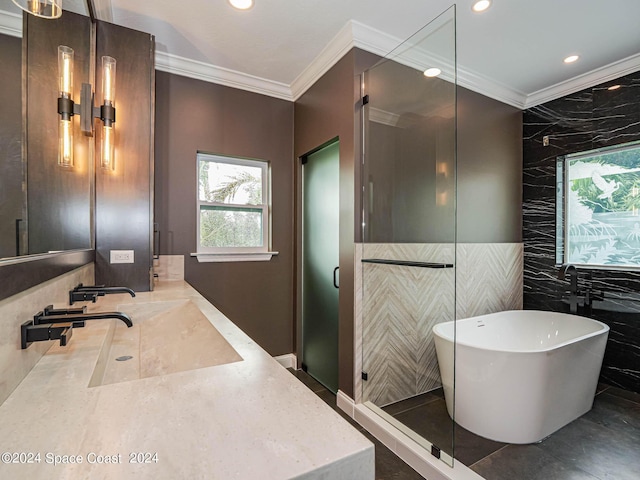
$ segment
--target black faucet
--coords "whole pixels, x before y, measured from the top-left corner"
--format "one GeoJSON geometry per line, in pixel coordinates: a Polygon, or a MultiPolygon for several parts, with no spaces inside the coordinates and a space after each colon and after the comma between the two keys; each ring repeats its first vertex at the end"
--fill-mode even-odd
{"type": "Polygon", "coordinates": [[[593,282],[591,272],[587,276],[587,285],[582,291],[578,289],[578,273],[576,267],[570,264],[564,264],[559,271],[558,278],[563,281],[568,274],[570,281],[570,288],[568,297],[563,295],[563,298],[569,301],[570,313],[577,314],[580,303],[584,307],[582,314],[586,316],[591,316],[593,311],[593,302],[605,300],[603,291],[592,290],[593,282]]]}
{"type": "Polygon", "coordinates": [[[578,274],[577,270],[575,266],[570,264],[563,264],[559,271],[558,278],[563,281],[568,274],[570,281],[570,286],[569,295],[568,299],[570,308],[570,313],[577,314],[578,300],[579,302],[578,293],[578,274]]]}
{"type": "Polygon", "coordinates": [[[129,316],[121,312],[98,312],[86,313],[86,307],[69,309],[53,309],[53,305],[49,305],[35,315],[32,320],[25,322],[21,325],[21,348],[26,349],[32,342],[60,339],[60,346],[66,346],[72,335],[73,328],[85,327],[85,322],[89,320],[112,319],[118,319],[122,321],[129,327],[133,326],[132,322],[129,316]]]}
{"type": "Polygon", "coordinates": [[[103,296],[107,294],[127,293],[134,297],[135,297],[135,293],[132,289],[125,287],[107,287],[102,285],[85,286],[81,283],[69,291],[69,304],[72,305],[77,301],[90,301],[94,303],[96,302],[98,296],[103,296]]]}

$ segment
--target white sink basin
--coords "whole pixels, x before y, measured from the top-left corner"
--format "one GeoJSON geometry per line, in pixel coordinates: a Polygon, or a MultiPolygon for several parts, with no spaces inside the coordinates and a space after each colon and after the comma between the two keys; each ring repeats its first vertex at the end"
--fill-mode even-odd
{"type": "Polygon", "coordinates": [[[225,364],[244,360],[233,348],[190,300],[170,301],[119,305],[117,310],[128,314],[134,324],[130,329],[121,321],[114,319],[107,335],[88,387],[111,384],[225,364]]]}

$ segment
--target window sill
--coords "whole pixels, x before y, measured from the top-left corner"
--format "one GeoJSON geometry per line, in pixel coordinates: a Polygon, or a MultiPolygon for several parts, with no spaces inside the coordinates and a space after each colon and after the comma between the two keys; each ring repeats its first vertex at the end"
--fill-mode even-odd
{"type": "Polygon", "coordinates": [[[236,262],[259,261],[270,261],[273,255],[278,255],[279,252],[258,252],[256,253],[240,253],[236,254],[232,253],[191,253],[190,256],[197,257],[199,263],[216,262],[236,262]]]}

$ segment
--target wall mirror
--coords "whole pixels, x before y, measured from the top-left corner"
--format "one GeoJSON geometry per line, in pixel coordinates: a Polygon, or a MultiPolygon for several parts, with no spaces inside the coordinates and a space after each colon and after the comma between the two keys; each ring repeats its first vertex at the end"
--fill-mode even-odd
{"type": "MultiPolygon", "coordinates": [[[[41,58],[56,54],[57,45],[48,45],[46,33],[30,39],[31,45],[21,39],[27,23],[37,29],[44,25],[52,27],[57,20],[43,20],[29,15],[23,20],[21,10],[9,0],[0,0],[0,13],[6,26],[0,32],[0,69],[3,73],[0,79],[0,179],[0,265],[9,262],[14,264],[32,255],[93,248],[92,206],[93,184],[93,169],[84,146],[80,146],[79,158],[86,157],[72,169],[64,170],[57,166],[57,72],[56,62],[47,62],[44,72],[41,58]]],[[[87,6],[81,1],[68,6],[78,13],[85,14],[87,6]]],[[[90,36],[84,42],[89,44],[90,36]]]]}

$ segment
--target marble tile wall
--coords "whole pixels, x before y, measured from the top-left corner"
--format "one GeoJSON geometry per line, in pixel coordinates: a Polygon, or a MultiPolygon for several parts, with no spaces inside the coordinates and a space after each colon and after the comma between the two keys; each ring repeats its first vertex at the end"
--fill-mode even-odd
{"type": "Polygon", "coordinates": [[[452,244],[364,244],[356,247],[356,339],[355,402],[371,401],[380,407],[436,388],[441,385],[432,331],[434,324],[454,319],[454,308],[459,319],[504,310],[522,308],[522,244],[458,244],[457,251],[452,244]],[[436,269],[361,263],[360,258],[394,259],[456,264],[458,268],[436,269]],[[367,371],[368,381],[361,381],[360,371],[367,371]]]}
{"type": "Polygon", "coordinates": [[[80,282],[89,285],[94,284],[94,264],[92,263],[50,280],[4,300],[0,301],[0,328],[3,333],[0,337],[0,403],[1,405],[54,342],[40,342],[34,343],[25,350],[21,349],[20,325],[49,304],[59,306],[68,305],[68,291],[80,282]]]}
{"type": "MultiPolygon", "coordinates": [[[[567,306],[560,300],[568,285],[557,279],[558,269],[555,265],[555,180],[556,156],[640,140],[640,71],[608,82],[529,109],[524,112],[523,141],[523,227],[524,255],[524,308],[555,311],[567,311],[567,306]],[[607,90],[611,85],[621,85],[617,90],[607,90]],[[542,145],[545,135],[549,140],[549,146],[542,145]]],[[[601,376],[603,382],[640,393],[640,302],[629,302],[619,306],[623,312],[596,310],[592,316],[608,324],[611,328],[601,376]]],[[[630,295],[640,294],[640,272],[593,270],[591,282],[582,273],[580,283],[592,283],[594,289],[630,295]]]]}
{"type": "Polygon", "coordinates": [[[494,244],[458,244],[456,255],[457,270],[456,275],[456,319],[462,319],[507,310],[521,310],[523,305],[523,243],[496,243],[494,244]]]}

